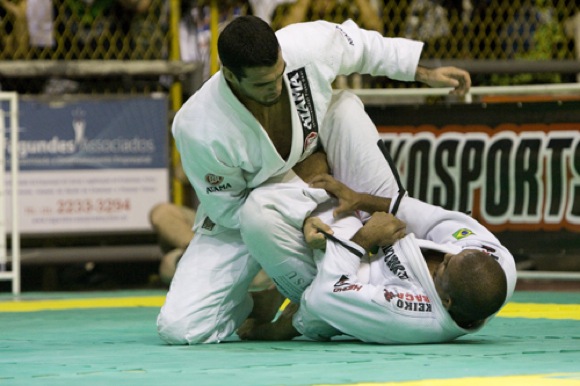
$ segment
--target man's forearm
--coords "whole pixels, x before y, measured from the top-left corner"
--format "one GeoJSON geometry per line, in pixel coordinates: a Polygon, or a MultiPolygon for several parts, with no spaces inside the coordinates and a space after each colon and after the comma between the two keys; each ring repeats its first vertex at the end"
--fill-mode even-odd
{"type": "Polygon", "coordinates": [[[377,246],[391,245],[399,239],[405,236],[406,232],[406,227],[405,223],[395,217],[391,214],[384,212],[375,212],[367,223],[361,228],[357,232],[351,239],[351,241],[359,245],[367,251],[372,250],[377,246]]]}
{"type": "Polygon", "coordinates": [[[369,194],[363,193],[359,193],[359,198],[356,209],[362,211],[366,212],[371,214],[375,212],[389,212],[390,207],[391,203],[391,198],[380,197],[369,194]]]}

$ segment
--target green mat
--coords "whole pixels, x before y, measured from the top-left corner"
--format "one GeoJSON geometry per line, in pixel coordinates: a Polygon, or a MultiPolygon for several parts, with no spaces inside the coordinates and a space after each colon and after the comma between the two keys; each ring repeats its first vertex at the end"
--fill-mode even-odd
{"type": "MultiPolygon", "coordinates": [[[[0,385],[139,385],[252,386],[379,383],[442,379],[450,380],[468,377],[491,377],[530,374],[567,373],[539,384],[580,385],[580,320],[565,320],[498,317],[477,334],[467,336],[449,344],[384,346],[342,340],[324,343],[301,340],[274,343],[229,341],[221,344],[193,346],[166,346],[157,337],[155,323],[158,307],[131,307],[127,308],[79,309],[56,311],[0,313],[0,385]]],[[[580,293],[534,292],[516,292],[512,302],[580,304],[580,293]]],[[[143,292],[135,293],[99,293],[98,296],[144,296],[143,292]]],[[[53,294],[53,298],[73,295],[53,294]]],[[[2,296],[0,301],[7,301],[10,297],[2,296]]],[[[51,297],[45,294],[36,297],[51,297]]]]}

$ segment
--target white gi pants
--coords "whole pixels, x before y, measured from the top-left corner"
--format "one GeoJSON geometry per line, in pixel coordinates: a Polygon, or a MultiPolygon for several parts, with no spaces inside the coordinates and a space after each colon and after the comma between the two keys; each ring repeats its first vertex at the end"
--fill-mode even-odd
{"type": "MultiPolygon", "coordinates": [[[[313,280],[316,270],[311,251],[306,246],[301,229],[304,218],[322,199],[315,189],[306,188],[305,183],[301,188],[312,193],[302,197],[294,196],[298,201],[289,200],[290,211],[282,210],[261,197],[253,192],[241,211],[241,233],[235,230],[216,235],[196,234],[179,263],[165,302],[158,317],[157,326],[161,338],[170,344],[189,344],[219,342],[234,333],[251,311],[253,304],[248,292],[249,285],[261,266],[278,285],[281,292],[292,300],[298,301],[303,291],[313,280]],[[289,222],[289,217],[302,217],[301,221],[289,222]]],[[[377,144],[379,137],[375,126],[364,110],[363,104],[354,94],[344,91],[334,96],[319,133],[322,144],[327,154],[330,167],[335,177],[355,190],[394,198],[397,191],[397,185],[389,167],[377,144]]],[[[338,236],[347,239],[351,237],[353,229],[352,224],[344,228],[350,230],[342,235],[339,224],[333,224],[338,236]]]]}
{"type": "Polygon", "coordinates": [[[157,320],[158,331],[161,338],[171,344],[187,344],[219,342],[231,335],[241,324],[252,310],[253,303],[248,291],[251,281],[260,269],[258,263],[251,258],[237,230],[232,230],[215,235],[205,235],[197,232],[179,262],[165,301],[157,320]]]}

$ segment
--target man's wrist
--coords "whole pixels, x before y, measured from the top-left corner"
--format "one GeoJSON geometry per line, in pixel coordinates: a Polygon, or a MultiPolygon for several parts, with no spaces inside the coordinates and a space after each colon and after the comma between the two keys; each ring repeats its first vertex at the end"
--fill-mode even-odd
{"type": "Polygon", "coordinates": [[[428,78],[428,73],[430,70],[424,67],[420,66],[418,66],[416,70],[415,77],[415,81],[422,82],[426,82],[428,78]]]}
{"type": "Polygon", "coordinates": [[[368,240],[361,228],[351,239],[350,241],[356,244],[362,248],[363,250],[364,248],[365,253],[372,249],[374,246],[372,242],[368,240]]]}

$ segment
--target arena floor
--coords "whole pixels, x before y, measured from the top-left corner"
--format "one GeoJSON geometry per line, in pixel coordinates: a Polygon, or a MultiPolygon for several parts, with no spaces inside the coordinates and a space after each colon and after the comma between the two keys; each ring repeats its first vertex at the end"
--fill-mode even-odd
{"type": "Polygon", "coordinates": [[[229,341],[221,344],[193,346],[166,346],[158,339],[155,328],[155,319],[164,296],[164,290],[117,291],[72,293],[26,293],[16,300],[9,294],[0,294],[0,385],[140,385],[248,386],[299,385],[380,385],[435,386],[494,385],[557,386],[580,385],[580,283],[564,291],[537,291],[519,290],[497,318],[479,333],[462,338],[451,344],[394,346],[364,344],[343,339],[326,343],[299,340],[275,343],[229,341]]]}

